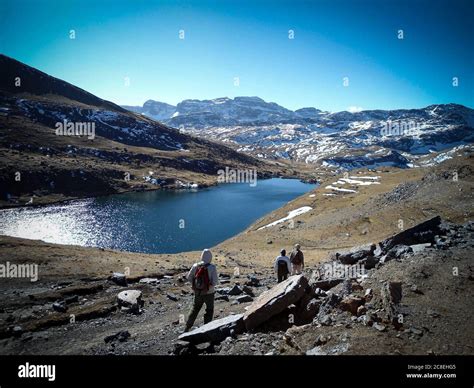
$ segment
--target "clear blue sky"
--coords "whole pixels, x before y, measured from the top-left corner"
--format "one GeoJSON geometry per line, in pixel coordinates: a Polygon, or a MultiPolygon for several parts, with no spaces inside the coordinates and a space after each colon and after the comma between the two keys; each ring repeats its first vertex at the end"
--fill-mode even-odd
{"type": "Polygon", "coordinates": [[[353,107],[368,109],[416,108],[431,104],[454,102],[474,107],[474,7],[469,0],[390,1],[332,0],[306,2],[298,1],[204,1],[80,0],[0,0],[0,52],[119,104],[140,105],[149,98],[174,104],[187,98],[208,99],[225,96],[257,96],[292,109],[310,106],[332,111],[344,110],[353,107]],[[452,77],[459,77],[459,87],[452,87],[452,77]],[[404,29],[404,40],[397,39],[398,29],[404,29]],[[69,39],[70,29],[76,30],[76,40],[69,39]],[[185,40],[178,39],[180,29],[185,30],[185,40]],[[343,77],[349,77],[349,87],[343,87],[343,77]],[[295,33],[293,41],[287,38],[290,28],[295,33]],[[234,77],[239,77],[241,86],[234,86],[234,77]],[[125,86],[124,77],[130,77],[130,86],[125,86]]]}

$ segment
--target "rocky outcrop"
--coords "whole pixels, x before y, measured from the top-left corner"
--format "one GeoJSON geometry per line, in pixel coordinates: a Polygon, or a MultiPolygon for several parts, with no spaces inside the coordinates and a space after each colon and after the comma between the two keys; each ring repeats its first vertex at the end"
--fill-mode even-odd
{"type": "Polygon", "coordinates": [[[380,245],[384,252],[388,252],[392,248],[398,245],[410,245],[426,243],[433,243],[434,241],[435,235],[439,234],[440,230],[441,219],[440,216],[436,216],[411,228],[405,230],[381,242],[380,245]]]}

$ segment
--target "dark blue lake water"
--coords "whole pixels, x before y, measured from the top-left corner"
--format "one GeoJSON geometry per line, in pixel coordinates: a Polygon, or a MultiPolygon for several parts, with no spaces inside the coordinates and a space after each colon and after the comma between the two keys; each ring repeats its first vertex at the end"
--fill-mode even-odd
{"type": "Polygon", "coordinates": [[[181,191],[177,192],[165,191],[139,192],[73,201],[66,203],[34,208],[10,209],[0,211],[0,234],[46,241],[61,244],[68,244],[116,249],[136,252],[157,253],[174,253],[210,247],[242,231],[254,221],[315,187],[315,185],[302,183],[298,180],[274,178],[276,179],[260,180],[256,186],[252,187],[247,184],[227,184],[196,191],[181,191]]]}

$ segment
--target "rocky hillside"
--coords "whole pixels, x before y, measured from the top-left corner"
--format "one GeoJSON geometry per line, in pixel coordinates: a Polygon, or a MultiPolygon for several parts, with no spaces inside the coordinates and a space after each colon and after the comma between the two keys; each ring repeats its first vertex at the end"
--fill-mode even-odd
{"type": "Polygon", "coordinates": [[[53,77],[4,55],[0,55],[0,66],[2,73],[0,84],[0,156],[2,166],[0,170],[1,206],[13,206],[27,202],[40,203],[63,199],[133,190],[141,190],[162,187],[185,187],[190,184],[205,185],[215,184],[217,170],[226,166],[236,169],[256,168],[261,177],[285,172],[281,165],[269,164],[221,145],[188,135],[141,115],[130,112],[110,102],[101,99],[73,85],[53,77]]]}
{"type": "Polygon", "coordinates": [[[223,142],[239,150],[264,159],[282,158],[346,169],[392,165],[405,168],[417,165],[418,155],[425,155],[435,152],[446,151],[454,147],[473,142],[474,111],[470,108],[455,104],[445,104],[433,105],[420,109],[370,110],[352,113],[346,111],[333,113],[305,107],[294,112],[274,103],[269,103],[257,97],[236,97],[235,99],[221,98],[210,100],[185,100],[174,107],[150,100],[142,107],[127,107],[148,117],[157,117],[172,126],[180,128],[195,135],[223,142]]]}

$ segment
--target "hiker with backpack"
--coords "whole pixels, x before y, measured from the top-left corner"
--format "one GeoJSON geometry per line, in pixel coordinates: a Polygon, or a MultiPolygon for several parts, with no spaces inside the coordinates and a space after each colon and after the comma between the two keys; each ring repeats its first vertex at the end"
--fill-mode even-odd
{"type": "Polygon", "coordinates": [[[304,257],[303,253],[300,249],[300,245],[299,244],[295,244],[294,248],[290,255],[290,260],[292,267],[292,275],[299,274],[301,274],[304,268],[304,257]]]}
{"type": "Polygon", "coordinates": [[[286,255],[286,250],[282,249],[279,256],[275,259],[274,265],[274,269],[277,274],[278,283],[282,282],[282,281],[287,279],[291,271],[291,265],[290,260],[286,255]]]}
{"type": "Polygon", "coordinates": [[[218,282],[217,270],[215,265],[211,264],[212,258],[212,254],[210,250],[204,249],[201,255],[201,261],[193,265],[186,278],[191,282],[194,293],[194,299],[193,306],[190,312],[185,328],[185,332],[189,331],[193,325],[204,303],[206,307],[204,318],[204,324],[212,321],[214,310],[214,288],[218,282]]]}

